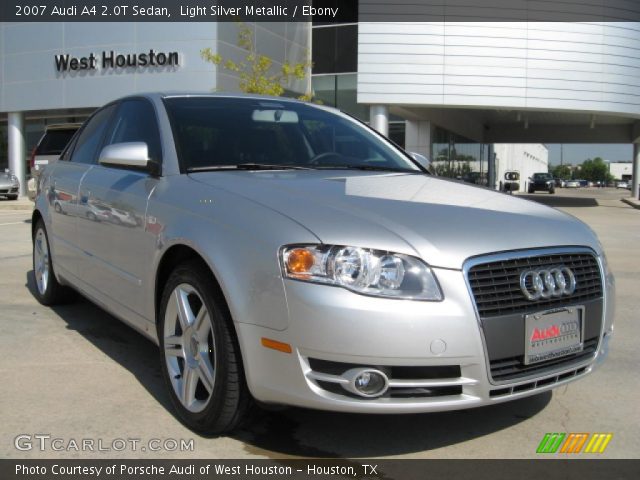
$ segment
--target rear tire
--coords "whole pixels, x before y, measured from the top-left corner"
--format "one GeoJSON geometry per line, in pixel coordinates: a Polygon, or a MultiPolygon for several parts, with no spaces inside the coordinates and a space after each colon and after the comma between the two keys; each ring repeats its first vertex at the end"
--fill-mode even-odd
{"type": "Polygon", "coordinates": [[[177,267],[170,276],[164,288],[159,310],[158,331],[162,371],[171,399],[180,419],[195,432],[218,435],[234,430],[246,417],[253,401],[247,387],[238,344],[229,312],[223,297],[209,270],[197,262],[188,262],[177,267]]]}
{"type": "Polygon", "coordinates": [[[33,272],[36,288],[36,298],[41,304],[49,306],[68,302],[73,296],[73,291],[59,283],[56,278],[53,268],[48,239],[44,223],[41,219],[37,221],[33,236],[33,272]]]}

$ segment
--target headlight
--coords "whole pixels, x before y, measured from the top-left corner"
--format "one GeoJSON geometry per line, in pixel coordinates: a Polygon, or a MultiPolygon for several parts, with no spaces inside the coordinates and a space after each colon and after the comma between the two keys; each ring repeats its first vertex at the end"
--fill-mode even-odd
{"type": "Polygon", "coordinates": [[[443,297],[436,278],[429,266],[417,258],[402,254],[350,246],[312,245],[292,245],[281,248],[280,260],[285,277],[308,282],[339,286],[361,294],[383,297],[435,301],[441,301],[443,297]]]}

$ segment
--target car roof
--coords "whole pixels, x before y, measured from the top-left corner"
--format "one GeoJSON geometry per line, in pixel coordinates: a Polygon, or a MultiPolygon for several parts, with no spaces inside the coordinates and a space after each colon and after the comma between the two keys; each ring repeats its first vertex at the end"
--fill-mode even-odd
{"type": "Polygon", "coordinates": [[[144,97],[151,99],[156,99],[160,100],[168,98],[192,98],[199,97],[237,99],[250,99],[259,100],[267,102],[272,102],[305,105],[321,109],[339,112],[340,110],[332,106],[299,100],[295,98],[253,94],[226,92],[217,92],[179,91],[160,91],[156,92],[144,92],[136,94],[128,95],[118,100],[124,100],[129,98],[144,97]]]}

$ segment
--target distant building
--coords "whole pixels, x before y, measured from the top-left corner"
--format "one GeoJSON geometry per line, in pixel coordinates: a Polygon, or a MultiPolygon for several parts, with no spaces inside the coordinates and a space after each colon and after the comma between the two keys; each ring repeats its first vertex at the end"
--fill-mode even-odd
{"type": "Polygon", "coordinates": [[[505,173],[510,172],[519,172],[519,191],[525,191],[529,178],[535,173],[548,172],[548,150],[546,145],[537,143],[539,144],[494,144],[496,171],[496,179],[499,185],[505,181],[505,173]]]}
{"type": "Polygon", "coordinates": [[[632,178],[632,161],[619,161],[617,162],[609,162],[609,171],[612,176],[617,180],[625,180],[630,181],[632,178]]]}

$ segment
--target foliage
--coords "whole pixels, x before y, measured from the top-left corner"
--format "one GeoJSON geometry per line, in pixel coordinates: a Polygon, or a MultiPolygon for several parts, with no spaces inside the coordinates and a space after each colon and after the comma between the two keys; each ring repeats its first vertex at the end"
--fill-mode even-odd
{"type": "MultiPolygon", "coordinates": [[[[237,62],[230,59],[225,59],[219,54],[215,53],[209,48],[202,49],[200,54],[205,61],[210,62],[238,75],[240,80],[239,87],[242,92],[246,93],[276,96],[282,96],[285,92],[285,86],[292,79],[302,80],[306,78],[311,65],[310,61],[292,64],[287,62],[282,65],[280,71],[273,72],[273,59],[257,52],[256,43],[252,29],[243,23],[239,23],[239,27],[237,45],[247,52],[244,60],[237,62]]],[[[308,102],[312,99],[311,91],[297,98],[308,102]]]]}
{"type": "Polygon", "coordinates": [[[597,158],[585,160],[579,168],[579,177],[586,180],[594,182],[601,181],[609,181],[613,180],[613,176],[609,172],[608,165],[599,157],[595,157],[597,158]]]}
{"type": "Polygon", "coordinates": [[[557,165],[550,168],[550,172],[555,178],[559,178],[565,180],[572,178],[572,171],[570,165],[557,165]]]}
{"type": "Polygon", "coordinates": [[[454,178],[460,178],[464,177],[468,175],[472,172],[472,168],[468,162],[458,162],[438,161],[434,163],[434,167],[437,175],[440,176],[454,178]]]}

